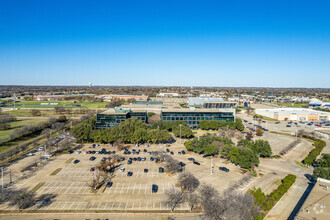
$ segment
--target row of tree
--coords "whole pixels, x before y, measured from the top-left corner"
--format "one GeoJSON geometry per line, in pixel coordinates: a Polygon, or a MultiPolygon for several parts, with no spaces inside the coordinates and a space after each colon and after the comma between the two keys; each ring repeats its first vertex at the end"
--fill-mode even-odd
{"type": "Polygon", "coordinates": [[[198,138],[195,138],[184,143],[187,150],[192,151],[196,153],[208,155],[217,155],[219,154],[223,157],[229,159],[233,163],[242,167],[243,168],[250,168],[259,163],[259,157],[269,157],[272,155],[272,151],[270,145],[268,141],[262,140],[253,141],[245,140],[241,140],[235,145],[229,137],[220,137],[213,134],[208,133],[198,138]]]}
{"type": "Polygon", "coordinates": [[[2,114],[0,111],[0,131],[10,129],[11,127],[10,123],[17,120],[16,119],[16,118],[10,114],[2,114]]]}
{"type": "Polygon", "coordinates": [[[281,180],[281,184],[279,185],[277,189],[276,189],[268,195],[265,195],[260,188],[256,189],[250,189],[249,192],[255,198],[255,202],[259,205],[261,206],[261,207],[264,211],[268,211],[272,209],[272,208],[289,189],[294,183],[296,179],[295,175],[288,174],[285,178],[281,180]]]}
{"type": "Polygon", "coordinates": [[[146,143],[144,142],[153,143],[163,143],[172,142],[173,138],[169,132],[165,130],[151,128],[149,125],[136,118],[132,118],[128,119],[116,126],[110,129],[105,129],[101,130],[95,129],[96,117],[91,117],[76,125],[71,129],[71,133],[80,141],[90,142],[111,143],[118,141],[122,141],[126,143],[146,143]]]}
{"type": "Polygon", "coordinates": [[[330,180],[330,154],[322,154],[322,157],[316,161],[317,165],[318,166],[314,168],[313,173],[314,177],[318,178],[318,177],[330,180]]]}
{"type": "Polygon", "coordinates": [[[241,119],[240,118],[236,118],[236,121],[221,121],[211,120],[209,121],[205,120],[201,120],[199,123],[199,127],[203,130],[217,130],[220,128],[227,128],[227,127],[232,129],[236,129],[240,131],[242,131],[244,130],[244,126],[241,119]]]}
{"type": "Polygon", "coordinates": [[[310,166],[313,165],[318,155],[320,155],[321,152],[326,145],[326,142],[320,139],[314,138],[315,137],[310,137],[308,138],[314,141],[313,146],[314,144],[314,148],[313,148],[302,162],[305,164],[310,166]]]}
{"type": "Polygon", "coordinates": [[[193,137],[194,136],[192,131],[188,125],[183,121],[160,121],[152,124],[152,128],[155,129],[166,130],[173,133],[176,137],[189,138],[193,137]]]}

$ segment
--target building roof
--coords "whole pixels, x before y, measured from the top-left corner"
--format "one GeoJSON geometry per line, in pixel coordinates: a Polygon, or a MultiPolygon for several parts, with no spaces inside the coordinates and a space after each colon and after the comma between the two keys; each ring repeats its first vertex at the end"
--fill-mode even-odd
{"type": "Polygon", "coordinates": [[[262,111],[269,112],[276,114],[283,115],[287,115],[295,113],[296,114],[315,114],[330,115],[330,113],[329,112],[319,111],[314,110],[305,108],[275,108],[273,109],[258,109],[258,111],[262,111]]]}
{"type": "Polygon", "coordinates": [[[305,219],[312,219],[325,220],[329,219],[330,213],[330,195],[329,191],[330,185],[330,181],[322,179],[320,182],[321,178],[318,178],[318,182],[316,182],[313,188],[297,215],[299,217],[305,219]]]}
{"type": "Polygon", "coordinates": [[[163,109],[162,112],[197,112],[195,113],[202,112],[211,112],[209,113],[216,112],[235,112],[235,109],[214,109],[198,108],[183,108],[181,109],[163,109]]]}
{"type": "Polygon", "coordinates": [[[110,108],[104,111],[99,113],[100,114],[108,114],[108,115],[112,114],[121,115],[125,115],[129,112],[147,112],[143,110],[133,110],[126,108],[110,108]]]}
{"type": "Polygon", "coordinates": [[[203,105],[205,101],[206,102],[222,102],[225,100],[222,98],[218,98],[204,97],[206,98],[200,97],[189,97],[188,100],[189,105],[203,105]]]}

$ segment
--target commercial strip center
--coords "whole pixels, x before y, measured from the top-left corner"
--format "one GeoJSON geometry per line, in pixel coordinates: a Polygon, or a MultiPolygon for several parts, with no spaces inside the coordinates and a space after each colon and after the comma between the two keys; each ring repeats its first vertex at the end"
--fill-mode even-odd
{"type": "Polygon", "coordinates": [[[313,109],[299,108],[276,108],[274,109],[256,109],[255,112],[257,114],[271,118],[279,120],[284,120],[303,121],[326,121],[330,120],[330,113],[328,112],[312,110],[313,109]]]}
{"type": "MultiPolygon", "coordinates": [[[[185,121],[188,126],[193,129],[199,129],[199,122],[202,120],[230,121],[235,121],[235,109],[199,109],[191,108],[189,109],[167,109],[161,110],[161,114],[160,117],[162,121],[185,121]]],[[[112,128],[112,127],[120,124],[120,122],[124,121],[129,118],[138,118],[145,123],[147,120],[147,111],[143,110],[138,110],[124,109],[120,108],[118,109],[109,109],[101,113],[97,114],[96,127],[98,129],[112,128]]]]}

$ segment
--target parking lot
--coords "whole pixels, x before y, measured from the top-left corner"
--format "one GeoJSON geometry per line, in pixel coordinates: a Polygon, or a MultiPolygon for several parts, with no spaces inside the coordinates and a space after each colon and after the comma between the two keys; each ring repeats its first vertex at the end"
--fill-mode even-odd
{"type": "MultiPolygon", "coordinates": [[[[214,168],[211,176],[211,157],[205,158],[200,155],[190,152],[186,152],[186,154],[178,154],[179,151],[185,150],[183,144],[175,143],[167,147],[161,144],[157,145],[143,146],[137,147],[133,145],[126,145],[130,150],[135,149],[140,149],[139,155],[125,155],[116,148],[109,145],[104,145],[94,148],[90,148],[91,144],[86,144],[83,148],[79,149],[80,153],[65,154],[57,156],[34,176],[13,186],[19,189],[23,188],[32,189],[38,185],[42,185],[35,191],[36,196],[50,195],[54,195],[54,198],[46,203],[39,202],[29,209],[36,210],[147,210],[169,210],[168,204],[166,204],[164,194],[167,189],[177,187],[177,180],[178,174],[173,174],[166,172],[160,173],[159,168],[164,167],[164,163],[151,161],[150,158],[155,156],[142,151],[145,149],[149,152],[170,149],[173,153],[172,157],[186,164],[185,171],[191,172],[200,180],[201,184],[206,183],[211,184],[221,192],[244,176],[242,171],[234,165],[218,158],[213,158],[212,163],[214,168]],[[90,185],[95,177],[97,171],[91,171],[91,167],[96,167],[100,162],[103,157],[114,157],[114,154],[85,154],[85,152],[92,151],[100,151],[103,147],[108,151],[116,151],[116,155],[120,157],[125,157],[124,161],[119,162],[113,177],[111,180],[113,183],[111,187],[106,187],[106,183],[94,192],[90,185]],[[145,161],[133,161],[132,164],[126,164],[129,157],[146,157],[145,161]],[[219,166],[227,166],[230,170],[229,174],[219,170],[219,166]],[[187,159],[192,157],[201,164],[199,165],[194,164],[187,159]],[[158,188],[157,194],[152,192],[152,185],[157,184],[158,188]],[[94,161],[88,160],[93,156],[97,158],[94,161]],[[60,170],[55,175],[51,175],[55,170],[60,170]],[[128,172],[133,172],[132,176],[127,175],[128,172]],[[74,164],[75,159],[80,161],[74,164]],[[123,173],[119,170],[124,167],[123,173]],[[147,173],[144,169],[148,169],[147,173]]],[[[11,210],[16,208],[3,204],[0,208],[0,210],[11,210]]],[[[181,210],[189,210],[188,204],[183,204],[176,209],[181,210]]]]}

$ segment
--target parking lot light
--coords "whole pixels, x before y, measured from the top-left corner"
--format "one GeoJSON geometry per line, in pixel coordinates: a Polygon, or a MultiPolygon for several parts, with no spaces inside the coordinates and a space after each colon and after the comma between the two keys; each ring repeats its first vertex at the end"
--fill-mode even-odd
{"type": "Polygon", "coordinates": [[[180,126],[180,145],[181,143],[181,130],[182,124],[178,125],[180,126]]]}

